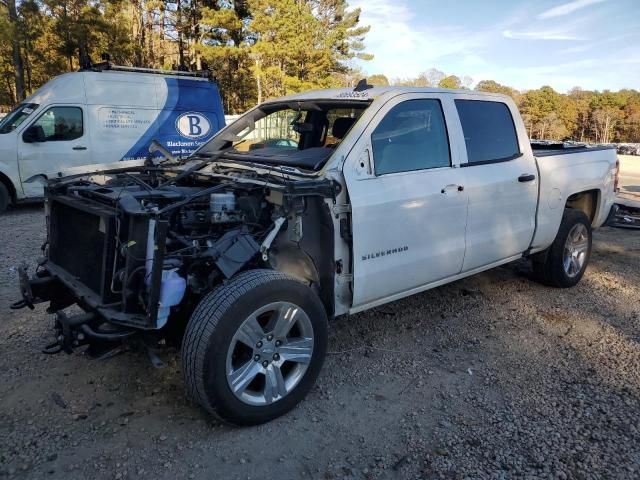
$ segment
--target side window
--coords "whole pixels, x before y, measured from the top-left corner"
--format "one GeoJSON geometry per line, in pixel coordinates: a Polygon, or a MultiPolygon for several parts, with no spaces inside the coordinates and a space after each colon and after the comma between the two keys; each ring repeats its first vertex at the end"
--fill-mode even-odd
{"type": "Polygon", "coordinates": [[[439,101],[431,99],[409,100],[397,105],[391,109],[377,126],[372,134],[372,146],[376,175],[449,166],[450,162],[450,152],[445,122],[443,112],[439,101]]]}
{"type": "Polygon", "coordinates": [[[469,164],[487,163],[512,159],[520,153],[514,122],[507,104],[498,102],[471,100],[454,100],[460,119],[465,139],[468,160],[469,164]]]}
{"type": "Polygon", "coordinates": [[[45,141],[68,141],[80,138],[83,134],[83,125],[82,110],[77,107],[52,107],[45,112],[32,126],[41,127],[44,133],[45,141]]]}

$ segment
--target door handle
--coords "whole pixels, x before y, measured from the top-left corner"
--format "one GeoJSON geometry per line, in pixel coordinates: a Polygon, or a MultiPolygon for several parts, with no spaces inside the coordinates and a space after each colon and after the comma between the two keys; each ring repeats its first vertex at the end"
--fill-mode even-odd
{"type": "Polygon", "coordinates": [[[78,151],[79,150],[87,150],[87,147],[83,146],[75,146],[71,149],[78,151]]]}
{"type": "Polygon", "coordinates": [[[522,183],[527,182],[529,182],[535,180],[536,176],[533,174],[524,174],[518,177],[518,181],[522,183]]]}
{"type": "Polygon", "coordinates": [[[455,188],[459,192],[465,191],[464,190],[464,186],[455,184],[450,184],[441,189],[441,193],[444,194],[448,193],[447,192],[447,190],[455,188]]]}

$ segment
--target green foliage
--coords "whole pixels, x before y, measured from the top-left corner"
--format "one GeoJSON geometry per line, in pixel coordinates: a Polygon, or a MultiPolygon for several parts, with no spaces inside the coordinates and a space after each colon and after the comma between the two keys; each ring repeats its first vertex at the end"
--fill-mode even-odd
{"type": "Polygon", "coordinates": [[[12,28],[9,22],[7,8],[0,2],[0,105],[12,105],[15,101],[14,70],[12,60],[12,47],[11,42],[12,36],[12,28]]]}
{"type": "Polygon", "coordinates": [[[355,58],[367,59],[371,57],[364,54],[362,40],[369,27],[358,27],[360,10],[347,11],[345,0],[318,0],[307,2],[292,0],[247,0],[253,16],[248,28],[248,34],[256,42],[249,46],[249,55],[253,63],[252,72],[255,79],[258,100],[289,94],[316,88],[326,88],[339,85],[338,76],[348,71],[347,62],[355,58]]]}
{"type": "Polygon", "coordinates": [[[109,0],[25,0],[19,4],[18,21],[11,21],[4,0],[0,0],[0,108],[7,108],[22,98],[16,98],[16,68],[26,74],[25,89],[28,95],[55,75],[78,68],[80,58],[100,59],[102,52],[108,52],[113,63],[158,68],[212,69],[219,82],[226,111],[231,113],[245,110],[264,99],[309,89],[351,85],[355,71],[350,62],[355,59],[371,59],[364,51],[364,37],[370,28],[359,24],[360,9],[348,9],[346,0],[109,0]],[[23,68],[16,67],[14,47],[16,37],[23,68]]]}
{"type": "MultiPolygon", "coordinates": [[[[265,99],[311,89],[353,85],[366,76],[353,65],[353,59],[367,60],[373,58],[364,51],[364,39],[370,27],[360,25],[360,9],[348,9],[346,0],[23,0],[0,0],[0,110],[7,110],[20,100],[18,84],[23,84],[26,94],[30,94],[54,76],[79,67],[78,56],[89,56],[96,62],[103,52],[108,52],[113,63],[167,69],[183,67],[194,69],[210,68],[215,74],[222,94],[225,111],[232,113],[242,112],[265,99]]],[[[518,105],[531,138],[564,139],[597,142],[627,141],[640,143],[640,92],[635,90],[607,91],[586,91],[577,87],[563,95],[546,86],[523,93],[492,80],[482,80],[476,84],[475,90],[510,95],[518,105]]],[[[470,88],[472,81],[469,77],[457,77],[432,68],[412,78],[389,79],[382,74],[372,75],[367,80],[374,85],[404,85],[414,87],[470,88]]]]}
{"type": "Polygon", "coordinates": [[[462,83],[460,78],[454,75],[449,76],[445,77],[438,83],[438,88],[457,89],[462,89],[462,83]]]}
{"type": "MultiPolygon", "coordinates": [[[[475,86],[476,91],[498,93],[512,97],[518,106],[530,137],[535,139],[568,140],[599,143],[622,142],[640,143],[640,92],[633,90],[622,90],[618,92],[604,91],[586,91],[576,86],[566,94],[559,93],[549,86],[544,86],[538,89],[521,92],[515,89],[492,80],[481,80],[475,86]]],[[[407,86],[434,86],[457,89],[468,87],[473,81],[468,77],[460,78],[454,75],[447,75],[433,68],[413,78],[395,79],[391,84],[407,86]]]]}
{"type": "Polygon", "coordinates": [[[390,84],[389,80],[385,75],[381,74],[376,74],[369,76],[367,79],[367,83],[371,85],[378,86],[389,86],[390,84]]]}
{"type": "Polygon", "coordinates": [[[480,80],[476,85],[474,90],[479,91],[493,93],[497,93],[515,97],[516,92],[513,88],[500,84],[493,80],[480,80]]]}
{"type": "Polygon", "coordinates": [[[623,90],[619,92],[602,91],[585,91],[577,87],[565,95],[554,91],[551,87],[546,86],[539,89],[526,92],[520,96],[519,106],[531,138],[559,140],[570,139],[600,143],[621,142],[640,142],[640,92],[633,90],[623,90]]]}

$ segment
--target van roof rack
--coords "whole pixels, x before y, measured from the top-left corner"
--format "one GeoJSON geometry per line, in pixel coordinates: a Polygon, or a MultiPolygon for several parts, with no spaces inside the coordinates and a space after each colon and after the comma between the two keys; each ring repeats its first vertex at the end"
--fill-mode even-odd
{"type": "Polygon", "coordinates": [[[116,65],[108,61],[103,61],[80,69],[80,71],[92,71],[96,72],[107,71],[115,71],[137,73],[156,74],[163,75],[202,78],[208,79],[214,81],[215,79],[212,71],[208,70],[190,71],[172,70],[167,70],[147,68],[116,65]]]}

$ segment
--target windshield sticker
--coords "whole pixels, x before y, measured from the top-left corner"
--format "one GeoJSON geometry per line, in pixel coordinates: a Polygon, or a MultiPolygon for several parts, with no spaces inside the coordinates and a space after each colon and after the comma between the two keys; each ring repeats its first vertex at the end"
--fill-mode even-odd
{"type": "Polygon", "coordinates": [[[34,110],[32,108],[26,107],[24,108],[23,108],[22,112],[28,114],[34,113],[33,112],[34,110]]]}

